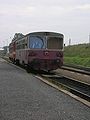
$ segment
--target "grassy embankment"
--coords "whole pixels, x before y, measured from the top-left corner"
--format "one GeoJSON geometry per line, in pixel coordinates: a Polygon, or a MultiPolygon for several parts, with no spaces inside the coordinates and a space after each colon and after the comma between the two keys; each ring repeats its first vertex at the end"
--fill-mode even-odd
{"type": "Polygon", "coordinates": [[[66,46],[64,49],[64,63],[69,64],[80,65],[81,66],[90,67],[90,44],[80,44],[78,45],[66,46]]]}

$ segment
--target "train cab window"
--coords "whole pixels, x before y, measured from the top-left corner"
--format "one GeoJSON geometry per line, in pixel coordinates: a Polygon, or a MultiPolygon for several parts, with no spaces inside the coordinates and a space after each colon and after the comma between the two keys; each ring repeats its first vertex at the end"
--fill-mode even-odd
{"type": "Polygon", "coordinates": [[[43,39],[41,37],[35,36],[30,36],[29,43],[29,48],[35,48],[38,49],[36,48],[40,49],[43,48],[44,44],[43,39]]]}
{"type": "Polygon", "coordinates": [[[63,49],[63,38],[57,37],[48,37],[47,42],[47,48],[50,49],[63,49]]]}

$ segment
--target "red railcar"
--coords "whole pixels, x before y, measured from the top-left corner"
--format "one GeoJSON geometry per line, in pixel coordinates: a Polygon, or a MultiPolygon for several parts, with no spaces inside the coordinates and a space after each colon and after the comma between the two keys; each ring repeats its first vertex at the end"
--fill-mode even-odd
{"type": "Polygon", "coordinates": [[[16,54],[16,44],[14,40],[11,44],[10,42],[9,49],[9,57],[11,61],[15,62],[16,54]]]}
{"type": "Polygon", "coordinates": [[[54,70],[61,67],[63,64],[63,38],[64,38],[63,34],[58,33],[54,32],[32,32],[34,33],[30,33],[24,36],[14,40],[9,46],[10,50],[10,59],[16,63],[19,64],[23,64],[21,65],[27,66],[28,69],[42,70],[49,71],[54,70]],[[13,47],[10,46],[14,45],[13,46],[13,47]]]}

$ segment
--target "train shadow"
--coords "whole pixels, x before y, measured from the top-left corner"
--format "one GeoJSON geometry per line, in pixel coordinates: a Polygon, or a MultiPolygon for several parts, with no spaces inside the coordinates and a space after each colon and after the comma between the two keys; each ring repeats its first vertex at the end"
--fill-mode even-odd
{"type": "Polygon", "coordinates": [[[56,73],[52,71],[50,71],[38,70],[30,69],[26,69],[27,72],[30,73],[37,75],[37,74],[42,75],[40,74],[49,75],[54,75],[56,73]]]}
{"type": "Polygon", "coordinates": [[[55,75],[55,72],[53,70],[49,71],[43,70],[36,70],[32,68],[25,66],[25,65],[13,63],[14,64],[26,70],[28,72],[26,73],[31,73],[37,75],[38,74],[42,75],[40,74],[49,75],[55,75]]]}

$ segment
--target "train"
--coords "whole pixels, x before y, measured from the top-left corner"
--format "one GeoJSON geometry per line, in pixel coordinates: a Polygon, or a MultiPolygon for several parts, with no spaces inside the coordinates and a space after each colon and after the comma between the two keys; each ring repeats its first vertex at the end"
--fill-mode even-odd
{"type": "Polygon", "coordinates": [[[63,45],[64,35],[60,33],[54,32],[43,32],[39,31],[41,32],[32,32],[28,34],[24,35],[20,34],[16,34],[9,45],[9,59],[14,63],[19,65],[20,64],[26,67],[28,71],[29,70],[32,69],[36,70],[49,71],[55,70],[59,68],[63,65],[63,45]]]}

